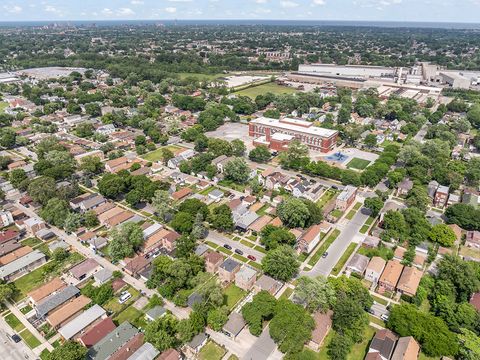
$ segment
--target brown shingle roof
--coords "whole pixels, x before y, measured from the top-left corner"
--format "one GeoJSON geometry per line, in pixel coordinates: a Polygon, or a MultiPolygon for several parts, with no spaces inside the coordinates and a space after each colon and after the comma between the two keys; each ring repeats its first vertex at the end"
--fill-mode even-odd
{"type": "Polygon", "coordinates": [[[220,262],[223,262],[223,257],[220,253],[211,251],[209,251],[204,257],[206,262],[213,263],[211,264],[216,264],[220,262]]]}
{"type": "Polygon", "coordinates": [[[397,289],[401,291],[411,295],[415,295],[419,285],[423,273],[419,270],[414,267],[404,267],[402,274],[398,282],[397,289]]]}
{"type": "Polygon", "coordinates": [[[22,257],[33,251],[32,248],[28,246],[24,246],[8,254],[1,257],[0,258],[0,265],[5,265],[22,257]]]}
{"type": "Polygon", "coordinates": [[[80,341],[84,346],[89,347],[94,345],[115,329],[116,327],[111,318],[109,317],[104,319],[93,327],[88,330],[83,336],[79,338],[80,341]]]}
{"type": "Polygon", "coordinates": [[[55,278],[49,282],[28,293],[28,296],[35,302],[37,302],[43,299],[49,295],[59,290],[63,289],[66,285],[59,277],[55,278]]]}
{"type": "Polygon", "coordinates": [[[172,198],[176,199],[174,200],[179,200],[189,195],[192,191],[190,188],[186,187],[187,188],[183,188],[177,191],[172,194],[172,198]]]}
{"type": "Polygon", "coordinates": [[[315,323],[315,327],[312,333],[312,341],[316,343],[316,344],[320,344],[324,339],[332,325],[332,316],[333,312],[330,310],[326,313],[316,312],[313,316],[315,323]]]}
{"type": "Polygon", "coordinates": [[[94,270],[95,268],[100,266],[96,260],[92,258],[88,258],[79,264],[71,268],[69,271],[75,278],[79,279],[83,276],[94,270]]]}
{"type": "Polygon", "coordinates": [[[389,260],[379,280],[380,282],[388,284],[392,286],[393,287],[395,287],[401,275],[403,268],[403,266],[399,261],[395,260],[389,260]]]}
{"type": "Polygon", "coordinates": [[[71,300],[57,309],[48,316],[47,320],[52,327],[56,327],[68,319],[72,316],[80,311],[87,305],[91,302],[91,299],[81,294],[80,296],[71,300]]]}

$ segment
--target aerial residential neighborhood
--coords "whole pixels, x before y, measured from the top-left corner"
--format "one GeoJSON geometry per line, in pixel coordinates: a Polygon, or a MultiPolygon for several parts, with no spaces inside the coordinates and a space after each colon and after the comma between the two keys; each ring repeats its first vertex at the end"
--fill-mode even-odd
{"type": "MultiPolygon", "coordinates": [[[[0,15],[0,337],[1,359],[84,360],[236,360],[454,360],[480,360],[480,41],[476,24],[462,24],[480,5],[469,1],[456,25],[391,23],[384,9],[411,9],[409,2],[368,2],[368,7],[347,0],[362,15],[366,9],[387,16],[386,23],[309,23],[298,1],[280,1],[278,6],[300,16],[298,21],[205,20],[199,11],[199,23],[176,19],[140,21],[151,1],[132,1],[116,10],[102,0],[102,11],[81,15],[83,21],[65,21],[78,4],[38,7],[38,15],[33,15],[36,4],[4,5],[5,13],[17,16],[18,24],[0,15]]],[[[209,3],[171,0],[163,12],[180,18],[197,7],[220,13],[231,1],[209,3]]],[[[312,1],[307,8],[339,10],[331,1],[312,1]]],[[[273,1],[254,2],[264,15],[273,1]]],[[[419,12],[427,2],[419,0],[419,12]]]]}

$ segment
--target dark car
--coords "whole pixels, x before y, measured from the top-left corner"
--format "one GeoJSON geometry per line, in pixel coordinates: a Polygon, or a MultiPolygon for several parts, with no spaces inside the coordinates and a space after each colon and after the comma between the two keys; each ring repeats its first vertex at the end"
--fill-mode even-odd
{"type": "Polygon", "coordinates": [[[14,342],[17,343],[21,341],[21,339],[19,335],[15,334],[13,335],[11,336],[13,337],[11,337],[14,342]]]}
{"type": "Polygon", "coordinates": [[[322,258],[326,258],[328,256],[328,252],[324,252],[322,255],[322,258]]]}
{"type": "Polygon", "coordinates": [[[235,249],[235,253],[240,254],[238,255],[243,255],[243,251],[242,251],[239,249],[235,249]]]}
{"type": "Polygon", "coordinates": [[[224,244],[223,247],[227,249],[231,250],[232,248],[230,245],[226,244],[224,244]]]}
{"type": "Polygon", "coordinates": [[[252,255],[248,255],[247,258],[253,261],[256,261],[256,257],[252,255]]]}

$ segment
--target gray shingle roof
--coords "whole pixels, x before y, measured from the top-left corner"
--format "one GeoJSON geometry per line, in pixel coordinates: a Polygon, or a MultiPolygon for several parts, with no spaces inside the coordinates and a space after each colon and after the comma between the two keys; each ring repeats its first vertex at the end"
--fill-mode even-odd
{"type": "Polygon", "coordinates": [[[88,309],[61,328],[60,327],[59,332],[63,338],[69,340],[88,326],[98,319],[106,314],[106,311],[99,305],[95,304],[95,305],[88,309]]]}
{"type": "Polygon", "coordinates": [[[38,305],[36,307],[36,312],[39,317],[43,317],[51,311],[62,304],[80,293],[80,290],[74,286],[69,286],[54,294],[49,296],[38,305]]]}
{"type": "Polygon", "coordinates": [[[156,349],[155,349],[153,345],[147,342],[147,343],[143,344],[139,349],[128,358],[128,360],[154,360],[159,353],[160,352],[156,349]]]}
{"type": "Polygon", "coordinates": [[[148,311],[147,311],[146,315],[154,320],[160,317],[164,314],[166,313],[166,309],[161,306],[156,306],[148,311]]]}
{"type": "Polygon", "coordinates": [[[228,258],[219,266],[223,269],[229,272],[231,272],[240,265],[239,263],[234,260],[230,258],[228,258]]]}
{"type": "Polygon", "coordinates": [[[4,279],[11,275],[35,262],[45,258],[45,254],[44,254],[38,250],[35,250],[5,265],[0,268],[0,279],[4,279]]]}
{"type": "Polygon", "coordinates": [[[106,336],[96,344],[90,348],[87,354],[87,358],[93,360],[105,360],[113,354],[128,341],[135,336],[139,331],[128,322],[124,322],[118,327],[113,331],[106,336]]]}

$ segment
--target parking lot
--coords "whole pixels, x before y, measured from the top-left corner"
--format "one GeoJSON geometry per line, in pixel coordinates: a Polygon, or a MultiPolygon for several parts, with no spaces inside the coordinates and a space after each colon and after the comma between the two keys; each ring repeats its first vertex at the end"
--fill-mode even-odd
{"type": "Polygon", "coordinates": [[[239,139],[243,141],[247,148],[247,152],[254,148],[252,144],[253,139],[249,137],[248,132],[248,125],[241,123],[226,123],[217,129],[217,130],[206,133],[206,136],[210,138],[210,137],[219,138],[224,140],[231,141],[235,139],[239,139]]]}

